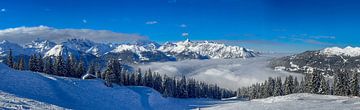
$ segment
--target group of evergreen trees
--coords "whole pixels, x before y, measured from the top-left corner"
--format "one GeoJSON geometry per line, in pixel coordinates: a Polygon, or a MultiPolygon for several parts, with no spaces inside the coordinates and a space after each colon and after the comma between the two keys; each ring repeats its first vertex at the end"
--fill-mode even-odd
{"type": "Polygon", "coordinates": [[[232,97],[236,95],[236,93],[230,90],[221,88],[219,86],[212,84],[208,84],[204,82],[200,82],[193,79],[188,79],[184,76],[180,78],[173,77],[169,77],[165,75],[161,75],[158,73],[153,72],[149,69],[143,73],[140,69],[135,73],[131,73],[127,72],[125,68],[121,65],[119,61],[113,59],[109,60],[108,64],[106,68],[103,72],[93,64],[89,65],[87,69],[82,61],[75,58],[71,55],[64,59],[61,55],[54,58],[49,58],[51,57],[44,58],[40,55],[33,54],[29,59],[28,66],[25,66],[24,58],[22,57],[18,58],[18,63],[14,63],[14,59],[10,50],[7,60],[7,65],[15,69],[22,70],[27,70],[60,76],[71,77],[79,78],[86,73],[91,74],[97,77],[105,80],[105,85],[111,87],[115,84],[126,86],[146,86],[155,89],[166,97],[187,98],[211,98],[218,99],[232,97]]]}
{"type": "Polygon", "coordinates": [[[40,55],[34,54],[30,56],[28,63],[25,63],[25,61],[24,56],[20,56],[18,59],[17,63],[15,63],[15,59],[12,54],[12,51],[10,50],[6,63],[9,67],[19,70],[28,70],[37,72],[41,72],[54,75],[79,78],[83,75],[86,74],[85,66],[83,62],[81,60],[77,61],[75,57],[71,55],[65,60],[60,56],[58,56],[54,58],[49,58],[51,57],[44,58],[40,55]]]}
{"type": "Polygon", "coordinates": [[[358,73],[354,72],[350,72],[339,70],[337,74],[335,74],[334,79],[332,83],[328,80],[321,74],[317,72],[311,73],[306,74],[304,78],[299,82],[297,77],[289,76],[285,78],[285,81],[282,81],[280,77],[274,78],[269,77],[265,82],[253,84],[252,86],[239,88],[237,91],[237,97],[248,97],[251,99],[265,98],[273,96],[279,96],[286,95],[294,93],[310,93],[328,95],[352,96],[359,96],[358,73]],[[329,84],[333,84],[332,86],[329,84]]]}
{"type": "Polygon", "coordinates": [[[192,78],[188,79],[184,76],[180,78],[172,77],[165,75],[161,75],[158,73],[153,72],[149,69],[148,71],[142,72],[140,68],[136,73],[128,73],[121,65],[118,61],[114,60],[110,60],[106,69],[103,74],[97,74],[97,77],[104,79],[107,86],[112,86],[113,83],[120,85],[131,86],[146,86],[155,89],[166,97],[187,98],[212,98],[216,99],[227,98],[235,96],[235,92],[227,89],[220,88],[219,86],[212,84],[207,84],[204,82],[199,82],[192,78]]]}

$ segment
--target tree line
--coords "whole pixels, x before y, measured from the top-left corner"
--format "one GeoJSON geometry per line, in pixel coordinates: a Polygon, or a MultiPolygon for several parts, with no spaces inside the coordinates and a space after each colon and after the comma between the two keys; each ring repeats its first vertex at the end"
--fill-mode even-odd
{"type": "Polygon", "coordinates": [[[332,81],[325,78],[322,74],[318,72],[310,73],[305,74],[305,77],[299,82],[297,78],[290,75],[285,78],[285,81],[282,81],[281,77],[274,78],[270,77],[265,82],[261,83],[257,83],[252,85],[248,87],[242,87],[237,90],[237,97],[248,97],[251,99],[265,98],[275,96],[281,96],[290,94],[295,93],[308,93],[328,95],[351,96],[359,96],[359,92],[358,73],[349,71],[341,70],[337,70],[337,74],[335,74],[332,81]]]}
{"type": "Polygon", "coordinates": [[[234,91],[222,88],[215,84],[207,84],[207,83],[183,76],[180,78],[174,77],[170,77],[166,75],[161,75],[158,73],[150,71],[152,70],[143,71],[139,69],[135,72],[132,73],[127,71],[127,70],[118,60],[110,59],[104,71],[101,71],[100,67],[96,63],[92,63],[87,66],[81,59],[77,60],[74,56],[70,55],[64,59],[62,56],[57,56],[53,58],[49,57],[44,58],[38,54],[34,54],[30,56],[28,63],[25,63],[24,57],[20,57],[16,62],[12,54],[12,51],[10,50],[6,63],[10,67],[19,70],[28,70],[36,72],[40,72],[53,75],[68,77],[80,78],[86,74],[90,74],[99,78],[103,79],[106,86],[111,87],[115,84],[123,86],[144,86],[152,88],[156,90],[166,97],[185,98],[212,98],[217,99],[233,97],[237,94],[234,91]]]}

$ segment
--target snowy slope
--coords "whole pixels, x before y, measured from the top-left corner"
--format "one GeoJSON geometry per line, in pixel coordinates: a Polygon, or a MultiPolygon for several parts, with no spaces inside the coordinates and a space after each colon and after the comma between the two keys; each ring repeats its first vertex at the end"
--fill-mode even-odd
{"type": "Polygon", "coordinates": [[[334,55],[340,56],[341,55],[354,57],[356,56],[360,56],[360,47],[353,47],[349,46],[344,48],[334,47],[326,48],[322,50],[321,49],[321,54],[324,54],[329,56],[334,55]]]}
{"type": "Polygon", "coordinates": [[[22,49],[24,48],[19,45],[14,43],[12,43],[6,40],[4,40],[0,42],[0,56],[2,57],[6,56],[9,52],[10,49],[12,49],[13,53],[13,55],[21,55],[19,54],[29,55],[31,52],[28,50],[22,49]]]}
{"type": "MultiPolygon", "coordinates": [[[[95,110],[147,110],[151,109],[158,110],[166,109],[179,110],[194,108],[201,106],[207,106],[211,104],[220,103],[222,102],[205,99],[184,99],[164,98],[156,91],[146,87],[130,87],[116,86],[112,88],[106,87],[102,80],[84,80],[47,75],[40,73],[25,71],[18,71],[7,68],[4,64],[0,64],[0,91],[6,94],[12,94],[17,97],[10,97],[13,101],[17,102],[18,99],[26,103],[31,103],[26,99],[36,100],[34,107],[40,107],[44,105],[36,105],[38,101],[66,108],[72,109],[95,110]]],[[[14,105],[20,106],[24,103],[16,104],[14,105]]],[[[0,97],[7,97],[0,94],[0,97]]]]}
{"type": "Polygon", "coordinates": [[[32,50],[37,53],[41,53],[43,54],[48,51],[56,45],[57,44],[48,40],[42,40],[38,39],[33,41],[32,42],[27,44],[23,47],[25,47],[25,49],[32,50]]]}
{"type": "Polygon", "coordinates": [[[203,108],[206,110],[359,110],[360,108],[360,98],[357,97],[353,98],[339,96],[323,95],[310,94],[306,93],[303,93],[299,94],[293,94],[285,96],[272,97],[264,99],[257,99],[249,101],[239,101],[235,103],[222,104],[207,108],[203,108]]]}
{"type": "Polygon", "coordinates": [[[53,105],[45,103],[30,99],[17,97],[17,96],[3,92],[0,89],[0,109],[11,110],[22,109],[20,110],[25,109],[42,110],[49,109],[53,110],[62,109],[66,109],[64,108],[53,105]]]}

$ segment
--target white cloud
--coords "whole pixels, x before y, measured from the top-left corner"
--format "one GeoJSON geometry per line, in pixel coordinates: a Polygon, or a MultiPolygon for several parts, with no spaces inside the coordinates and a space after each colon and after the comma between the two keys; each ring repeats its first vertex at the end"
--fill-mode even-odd
{"type": "Polygon", "coordinates": [[[152,25],[153,24],[157,24],[159,22],[157,21],[148,21],[144,24],[152,25]]]}
{"type": "Polygon", "coordinates": [[[188,26],[186,24],[185,24],[178,25],[182,28],[186,28],[188,26]]]}
{"type": "Polygon", "coordinates": [[[185,37],[188,37],[189,35],[190,34],[185,32],[181,34],[183,35],[181,36],[185,37]]]}
{"type": "Polygon", "coordinates": [[[0,11],[2,12],[6,12],[6,9],[4,8],[3,7],[0,11]]]}
{"type": "Polygon", "coordinates": [[[83,23],[87,23],[87,20],[85,19],[82,20],[83,23]]]}
{"type": "Polygon", "coordinates": [[[24,27],[10,28],[2,30],[0,30],[0,40],[8,40],[12,42],[19,43],[26,43],[31,41],[37,38],[49,40],[57,42],[59,42],[72,38],[82,38],[92,40],[98,42],[125,42],[137,40],[144,40],[148,37],[135,34],[118,33],[106,30],[102,30],[80,29],[58,29],[50,27],[44,26],[39,26],[37,27],[24,27]]]}

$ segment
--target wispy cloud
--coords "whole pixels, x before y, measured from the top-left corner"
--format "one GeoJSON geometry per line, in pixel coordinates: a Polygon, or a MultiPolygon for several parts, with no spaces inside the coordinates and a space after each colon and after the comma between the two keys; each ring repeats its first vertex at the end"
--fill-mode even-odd
{"type": "Polygon", "coordinates": [[[336,39],[336,36],[327,36],[321,35],[319,36],[310,36],[310,38],[317,39],[336,39]]]}
{"type": "Polygon", "coordinates": [[[183,37],[188,37],[189,35],[189,33],[185,32],[181,34],[183,37]]]}
{"type": "Polygon", "coordinates": [[[88,20],[84,19],[81,21],[86,24],[88,22],[86,21],[88,20]]]}
{"type": "Polygon", "coordinates": [[[6,12],[6,9],[4,8],[3,7],[0,11],[2,12],[6,12]]]}
{"type": "Polygon", "coordinates": [[[153,24],[157,24],[159,22],[157,21],[149,21],[145,22],[145,24],[152,25],[153,24]]]}
{"type": "Polygon", "coordinates": [[[337,45],[332,43],[316,40],[314,39],[298,38],[292,38],[292,40],[296,41],[300,41],[305,43],[319,45],[332,46],[337,45]]]}
{"type": "Polygon", "coordinates": [[[278,46],[287,45],[279,42],[276,42],[268,40],[207,40],[213,42],[222,43],[230,45],[237,45],[246,43],[247,44],[254,44],[267,45],[278,46]]]}
{"type": "Polygon", "coordinates": [[[149,39],[145,36],[142,36],[138,34],[133,34],[119,33],[106,30],[102,30],[80,29],[58,29],[50,27],[44,26],[40,26],[36,27],[24,27],[10,28],[2,30],[0,30],[0,40],[8,40],[12,42],[19,43],[26,43],[31,41],[37,38],[49,40],[57,42],[59,42],[72,38],[80,38],[89,39],[98,42],[125,42],[137,40],[145,40],[149,39]]]}
{"type": "Polygon", "coordinates": [[[187,26],[186,24],[182,24],[180,25],[179,26],[179,27],[184,28],[188,27],[187,26]]]}

